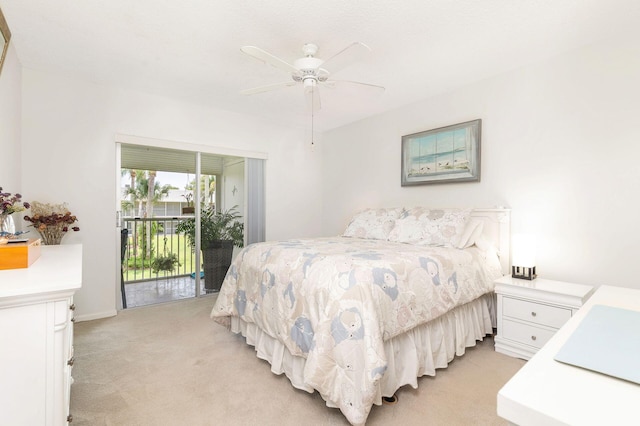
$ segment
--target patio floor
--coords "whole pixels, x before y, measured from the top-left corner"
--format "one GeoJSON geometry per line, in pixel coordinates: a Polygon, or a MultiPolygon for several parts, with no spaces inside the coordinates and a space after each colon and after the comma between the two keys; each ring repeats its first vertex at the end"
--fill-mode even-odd
{"type": "MultiPolygon", "coordinates": [[[[131,283],[126,283],[125,288],[127,307],[128,308],[150,305],[195,297],[195,279],[187,276],[173,278],[152,280],[148,281],[131,283]]],[[[205,295],[204,280],[201,280],[201,295],[205,295]]]]}

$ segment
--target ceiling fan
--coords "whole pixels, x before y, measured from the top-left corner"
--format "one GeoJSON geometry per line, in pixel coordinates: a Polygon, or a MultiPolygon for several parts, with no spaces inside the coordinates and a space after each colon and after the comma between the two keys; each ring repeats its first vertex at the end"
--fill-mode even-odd
{"type": "Polygon", "coordinates": [[[308,103],[312,111],[320,109],[320,98],[319,87],[334,88],[341,85],[355,85],[377,91],[384,91],[385,87],[373,84],[347,80],[336,80],[330,79],[331,75],[355,62],[372,50],[362,42],[354,42],[334,55],[325,60],[319,58],[315,56],[318,51],[318,46],[311,43],[304,44],[302,50],[304,56],[296,60],[292,64],[264,50],[254,46],[245,46],[241,48],[242,52],[265,63],[269,64],[290,74],[290,80],[242,90],[240,94],[251,95],[280,89],[301,84],[308,103]]]}

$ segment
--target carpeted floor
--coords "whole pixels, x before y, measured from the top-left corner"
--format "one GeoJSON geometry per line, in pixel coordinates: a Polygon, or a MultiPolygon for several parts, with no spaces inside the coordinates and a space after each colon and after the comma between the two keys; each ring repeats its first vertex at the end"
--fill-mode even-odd
{"type": "MultiPolygon", "coordinates": [[[[266,362],[256,358],[254,349],[245,344],[244,340],[209,319],[209,314],[216,296],[121,311],[117,317],[75,324],[75,363],[73,369],[74,383],[71,390],[71,410],[74,425],[321,425],[349,425],[339,410],[326,407],[319,395],[294,389],[286,377],[274,375],[266,362]]],[[[507,423],[496,416],[496,393],[525,362],[494,352],[493,338],[487,338],[434,376],[419,379],[419,388],[404,387],[398,393],[398,402],[393,405],[374,406],[366,425],[503,425],[507,423]]]]}

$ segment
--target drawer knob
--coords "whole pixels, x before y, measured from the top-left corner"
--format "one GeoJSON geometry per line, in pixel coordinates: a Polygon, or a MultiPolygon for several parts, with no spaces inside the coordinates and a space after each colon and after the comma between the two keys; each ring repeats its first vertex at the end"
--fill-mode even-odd
{"type": "Polygon", "coordinates": [[[75,363],[74,357],[70,358],[67,362],[67,365],[72,366],[74,365],[74,361],[75,363]]]}
{"type": "Polygon", "coordinates": [[[75,311],[76,307],[75,308],[75,304],[73,304],[69,306],[69,308],[71,311],[75,311]]]}
{"type": "Polygon", "coordinates": [[[536,317],[537,315],[537,313],[535,312],[531,312],[531,316],[536,317]]]}
{"type": "Polygon", "coordinates": [[[537,339],[535,335],[531,336],[531,339],[534,341],[537,339]]]}
{"type": "Polygon", "coordinates": [[[67,417],[67,422],[70,423],[73,421],[73,418],[71,414],[70,413],[67,417]]]}

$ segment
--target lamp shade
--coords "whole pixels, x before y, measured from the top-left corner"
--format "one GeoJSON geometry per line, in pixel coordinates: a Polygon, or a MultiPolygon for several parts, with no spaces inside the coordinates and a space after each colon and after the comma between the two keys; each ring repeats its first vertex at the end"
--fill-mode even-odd
{"type": "Polygon", "coordinates": [[[536,253],[536,241],[535,236],[528,234],[515,234],[512,238],[512,263],[514,266],[527,267],[532,267],[536,266],[536,261],[535,257],[536,253]]]}

